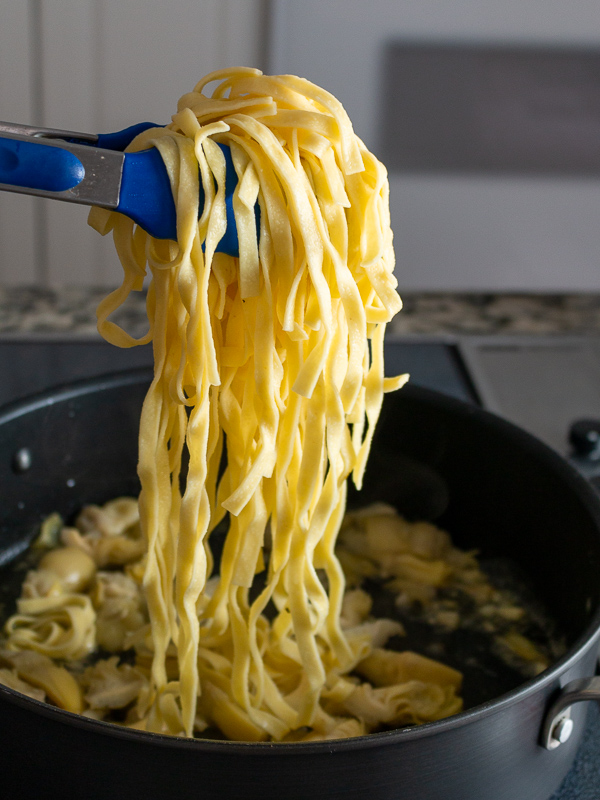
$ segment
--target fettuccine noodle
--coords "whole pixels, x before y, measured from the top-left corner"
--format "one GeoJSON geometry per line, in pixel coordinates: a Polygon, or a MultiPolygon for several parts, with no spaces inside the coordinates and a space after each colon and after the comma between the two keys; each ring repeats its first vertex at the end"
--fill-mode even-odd
{"type": "Polygon", "coordinates": [[[112,230],[124,273],[123,283],[98,308],[99,330],[108,341],[122,347],[153,341],[155,371],[142,411],[139,448],[140,510],[147,551],[143,582],[150,618],[152,659],[150,707],[146,729],[190,736],[202,720],[217,724],[230,738],[280,740],[301,726],[316,725],[324,713],[321,700],[349,693],[344,677],[371,650],[371,642],[346,636],[339,623],[345,578],[333,550],[345,509],[347,477],[360,487],[384,392],[400,387],[405,378],[384,378],[383,345],[385,325],[402,306],[396,289],[386,170],[357,137],[341,104],[324,90],[295,76],[266,76],[254,69],[239,68],[212,73],[181,99],[170,125],[141,133],[130,149],[159,148],[169,174],[177,211],[177,242],[156,241],[123,215],[94,208],[89,222],[102,233],[112,230]],[[132,290],[141,290],[147,269],[151,277],[148,295],[149,334],[137,341],[108,319],[132,290]],[[225,160],[219,144],[230,146],[238,181],[233,204],[239,240],[239,259],[215,252],[226,228],[225,160]],[[214,568],[209,535],[228,514],[229,526],[217,578],[206,588],[214,568]],[[213,80],[219,83],[209,98],[202,92],[213,80]],[[190,456],[182,490],[182,458],[190,456]],[[264,570],[264,580],[253,594],[249,591],[264,570]],[[199,181],[206,199],[199,209],[199,181]],[[257,232],[255,204],[261,211],[257,232]]]}

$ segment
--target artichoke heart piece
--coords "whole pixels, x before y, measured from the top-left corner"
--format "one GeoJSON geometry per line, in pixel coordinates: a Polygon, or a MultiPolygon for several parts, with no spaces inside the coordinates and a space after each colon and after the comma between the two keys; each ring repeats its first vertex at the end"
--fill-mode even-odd
{"type": "Polygon", "coordinates": [[[340,710],[344,711],[365,722],[367,726],[420,724],[445,718],[460,711],[462,707],[462,700],[456,696],[452,687],[444,687],[434,684],[416,680],[412,680],[403,684],[374,688],[368,683],[361,684],[347,699],[340,710]]]}
{"type": "Polygon", "coordinates": [[[418,582],[435,587],[440,587],[445,585],[452,573],[452,569],[444,560],[427,560],[411,554],[402,554],[388,558],[383,565],[387,574],[392,575],[398,578],[418,582]]]}
{"type": "Polygon", "coordinates": [[[365,735],[368,731],[366,724],[361,720],[351,717],[335,718],[335,726],[326,732],[312,731],[293,738],[288,739],[288,741],[322,741],[334,739],[352,738],[365,735]]]}
{"type": "Polygon", "coordinates": [[[82,692],[75,678],[64,667],[58,666],[48,657],[38,652],[25,650],[19,651],[0,650],[0,663],[10,667],[15,670],[20,678],[30,684],[43,690],[51,702],[63,709],[71,712],[81,714],[84,706],[82,692]]]}
{"type": "Polygon", "coordinates": [[[43,556],[39,565],[40,569],[44,569],[56,574],[69,592],[82,592],[91,582],[96,571],[96,565],[93,559],[80,548],[73,546],[68,546],[51,550],[43,556]]]}
{"type": "Polygon", "coordinates": [[[496,637],[496,643],[501,646],[501,650],[506,649],[510,654],[528,665],[532,674],[537,675],[549,666],[549,661],[546,655],[528,638],[516,631],[510,631],[502,636],[496,637]]]}
{"type": "Polygon", "coordinates": [[[43,702],[46,698],[46,694],[42,689],[35,687],[21,679],[16,671],[17,670],[0,667],[0,684],[19,692],[33,699],[43,702]]]}
{"type": "Polygon", "coordinates": [[[356,671],[375,686],[379,687],[405,683],[412,680],[417,680],[459,690],[462,683],[462,673],[438,661],[426,657],[411,651],[396,652],[379,648],[375,648],[370,655],[358,664],[356,671]]]}
{"type": "Polygon", "coordinates": [[[50,549],[56,546],[59,541],[64,522],[60,514],[54,512],[44,519],[41,525],[39,534],[32,544],[32,548],[39,549],[50,549]]]}
{"type": "Polygon", "coordinates": [[[118,657],[114,656],[110,659],[98,661],[94,666],[87,668],[82,677],[81,682],[86,688],[85,698],[91,709],[115,709],[124,708],[138,698],[141,692],[148,692],[148,680],[141,670],[128,664],[118,664],[118,657]]]}
{"type": "Polygon", "coordinates": [[[101,507],[94,505],[86,505],[76,520],[77,528],[83,533],[96,531],[106,537],[119,536],[139,522],[139,511],[137,498],[122,497],[108,502],[101,507]]]}
{"type": "Polygon", "coordinates": [[[246,713],[238,706],[230,700],[226,693],[208,681],[203,686],[204,694],[202,700],[203,704],[206,708],[207,714],[230,739],[240,741],[264,741],[268,738],[268,734],[252,722],[246,713]]]}

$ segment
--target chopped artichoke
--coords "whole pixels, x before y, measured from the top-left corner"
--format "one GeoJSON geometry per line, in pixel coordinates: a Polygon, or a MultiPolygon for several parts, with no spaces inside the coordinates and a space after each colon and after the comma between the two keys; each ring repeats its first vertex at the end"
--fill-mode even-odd
{"type": "Polygon", "coordinates": [[[0,662],[12,667],[21,679],[32,685],[41,688],[51,701],[59,707],[74,713],[81,713],[84,707],[82,693],[76,679],[63,667],[58,666],[48,657],[37,652],[29,650],[18,651],[0,650],[0,662]]]}
{"type": "Polygon", "coordinates": [[[413,680],[418,680],[428,683],[434,683],[440,686],[451,686],[458,691],[462,682],[462,673],[440,662],[410,651],[397,652],[377,648],[357,666],[356,671],[368,680],[375,686],[387,686],[404,683],[413,680]]]}
{"type": "Polygon", "coordinates": [[[20,678],[15,669],[11,670],[7,668],[0,668],[0,683],[33,699],[43,702],[46,696],[44,690],[35,687],[20,678]]]}
{"type": "Polygon", "coordinates": [[[86,688],[85,699],[92,709],[114,709],[123,708],[133,702],[148,683],[146,676],[138,669],[128,664],[119,665],[117,655],[109,659],[98,661],[94,666],[87,668],[81,677],[81,684],[86,688]]]}
{"type": "Polygon", "coordinates": [[[138,501],[134,498],[121,497],[108,502],[101,507],[94,505],[85,506],[76,521],[77,528],[84,533],[97,531],[103,536],[109,537],[121,535],[134,526],[139,522],[139,512],[138,501]]]}
{"type": "Polygon", "coordinates": [[[69,546],[54,549],[45,554],[40,562],[39,567],[54,573],[58,576],[67,590],[73,592],[83,592],[91,582],[96,571],[96,565],[93,559],[81,549],[75,546],[69,546]]]}
{"type": "Polygon", "coordinates": [[[43,520],[38,537],[32,542],[32,547],[36,549],[49,549],[57,546],[64,523],[62,517],[57,513],[52,513],[43,520]]]}

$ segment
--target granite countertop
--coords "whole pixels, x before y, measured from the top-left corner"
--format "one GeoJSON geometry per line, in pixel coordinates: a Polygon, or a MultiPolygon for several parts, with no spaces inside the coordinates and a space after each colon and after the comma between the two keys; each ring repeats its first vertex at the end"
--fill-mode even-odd
{"type": "MultiPolygon", "coordinates": [[[[600,334],[600,294],[475,294],[403,293],[404,308],[390,325],[390,332],[403,335],[528,334],[600,334]]],[[[15,336],[22,334],[96,336],[95,311],[98,302],[110,292],[103,288],[68,287],[60,291],[30,287],[0,287],[0,334],[15,336]]],[[[137,337],[147,331],[144,292],[131,294],[126,304],[113,315],[112,319],[137,337]]]]}
{"type": "MultiPolygon", "coordinates": [[[[66,336],[98,336],[96,325],[96,309],[100,301],[110,293],[110,289],[94,287],[69,287],[59,290],[42,289],[35,287],[25,286],[23,287],[0,287],[0,335],[53,335],[62,334],[66,336]]],[[[132,292],[125,305],[114,314],[111,319],[137,337],[143,334],[148,327],[145,309],[146,292],[132,292]]]]}

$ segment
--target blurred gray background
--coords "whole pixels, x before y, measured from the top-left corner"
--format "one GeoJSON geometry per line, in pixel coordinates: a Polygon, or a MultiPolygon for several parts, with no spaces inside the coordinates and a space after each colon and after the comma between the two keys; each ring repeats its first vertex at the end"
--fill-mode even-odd
{"type": "MultiPolygon", "coordinates": [[[[142,120],[167,123],[179,97],[208,71],[232,65],[252,65],[269,71],[298,73],[324,86],[343,101],[360,136],[389,166],[399,282],[405,291],[599,292],[600,284],[600,3],[593,0],[313,0],[20,0],[7,0],[0,6],[0,119],[96,132],[111,131],[142,120]]],[[[111,244],[86,228],[87,209],[0,192],[0,284],[114,286],[121,274],[111,244]]]]}

